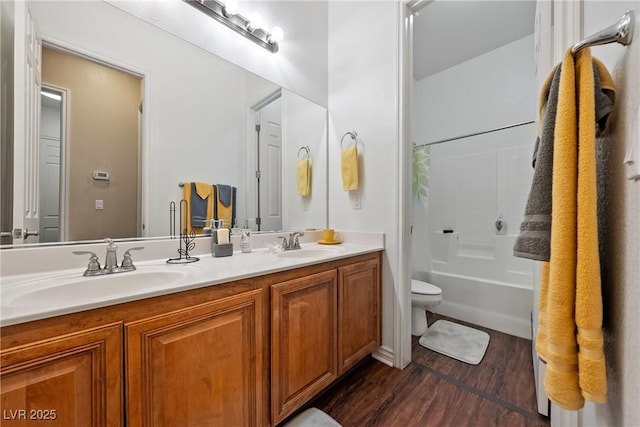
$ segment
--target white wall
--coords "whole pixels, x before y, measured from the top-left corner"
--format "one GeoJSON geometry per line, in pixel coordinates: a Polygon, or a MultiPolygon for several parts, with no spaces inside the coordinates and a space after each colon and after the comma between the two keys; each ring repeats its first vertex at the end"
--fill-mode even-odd
{"type": "Polygon", "coordinates": [[[412,128],[414,141],[418,144],[431,142],[536,119],[536,110],[537,96],[535,89],[534,41],[531,35],[414,83],[413,121],[412,128]]]}
{"type": "Polygon", "coordinates": [[[626,178],[627,168],[623,163],[628,144],[636,144],[636,150],[640,150],[640,78],[638,72],[640,68],[640,45],[638,36],[640,32],[640,1],[586,1],[584,5],[584,35],[590,35],[618,21],[626,10],[636,9],[635,39],[630,46],[609,45],[592,48],[592,54],[604,61],[615,81],[617,97],[610,130],[612,135],[603,145],[607,160],[605,205],[607,209],[605,223],[606,227],[603,244],[607,251],[602,263],[604,272],[603,279],[605,349],[607,363],[608,389],[608,403],[603,405],[586,403],[582,421],[583,426],[636,426],[640,419],[640,323],[637,318],[640,311],[640,190],[640,181],[631,181],[626,178]]]}
{"type": "Polygon", "coordinates": [[[284,222],[288,229],[303,230],[307,228],[323,229],[326,225],[327,175],[327,109],[287,90],[283,90],[283,200],[284,222]],[[311,163],[311,192],[309,196],[300,196],[297,191],[297,160],[306,157],[306,151],[298,152],[302,146],[310,148],[309,158],[311,163]]]}
{"type": "Polygon", "coordinates": [[[198,10],[180,0],[158,1],[118,1],[106,0],[118,7],[157,25],[166,30],[190,42],[254,73],[274,82],[323,106],[327,106],[327,13],[328,3],[324,1],[240,1],[240,13],[247,17],[251,11],[260,12],[268,29],[276,24],[284,29],[284,38],[277,53],[273,54],[214,20],[198,10]]]}
{"type": "Polygon", "coordinates": [[[394,329],[394,317],[400,314],[395,310],[405,291],[398,279],[399,269],[398,192],[399,123],[398,119],[399,69],[399,20],[400,6],[395,2],[360,1],[356,2],[329,2],[329,226],[339,230],[368,231],[381,231],[385,233],[385,251],[383,260],[382,321],[382,346],[388,350],[393,349],[397,338],[394,329]],[[351,193],[343,191],[340,170],[340,139],[348,131],[358,131],[358,147],[360,151],[360,189],[351,193]],[[360,209],[353,208],[356,197],[360,199],[360,209]]]}

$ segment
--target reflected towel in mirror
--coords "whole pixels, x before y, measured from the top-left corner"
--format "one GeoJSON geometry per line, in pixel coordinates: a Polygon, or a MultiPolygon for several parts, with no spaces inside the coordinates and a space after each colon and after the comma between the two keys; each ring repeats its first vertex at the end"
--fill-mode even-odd
{"type": "Polygon", "coordinates": [[[189,211],[185,213],[184,218],[185,224],[181,224],[181,228],[186,230],[189,234],[192,230],[197,234],[201,234],[208,220],[213,219],[213,188],[211,184],[196,182],[192,183],[186,182],[184,185],[183,197],[187,202],[187,209],[189,211]]]}
{"type": "Polygon", "coordinates": [[[237,190],[234,186],[219,184],[214,185],[214,197],[216,201],[213,208],[214,210],[213,215],[214,219],[223,220],[223,228],[231,228],[236,220],[236,211],[235,207],[236,203],[236,194],[237,190]]]}

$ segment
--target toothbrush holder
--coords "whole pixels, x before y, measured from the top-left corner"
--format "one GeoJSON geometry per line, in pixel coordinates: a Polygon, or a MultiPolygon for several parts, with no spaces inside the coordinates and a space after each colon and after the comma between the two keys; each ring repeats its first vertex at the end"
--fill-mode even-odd
{"type": "Polygon", "coordinates": [[[212,256],[217,257],[224,257],[233,255],[233,246],[232,242],[228,241],[228,243],[218,243],[218,237],[217,230],[212,230],[212,246],[211,250],[212,256]]]}

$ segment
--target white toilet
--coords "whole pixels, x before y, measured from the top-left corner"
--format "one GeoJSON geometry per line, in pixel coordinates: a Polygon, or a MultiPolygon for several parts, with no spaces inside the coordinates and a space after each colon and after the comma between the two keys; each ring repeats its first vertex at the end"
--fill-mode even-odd
{"type": "Polygon", "coordinates": [[[429,307],[434,307],[441,303],[442,299],[442,290],[438,287],[432,284],[422,281],[416,279],[412,279],[411,289],[412,309],[412,335],[417,336],[421,336],[425,334],[428,327],[427,323],[426,310],[429,307]]]}

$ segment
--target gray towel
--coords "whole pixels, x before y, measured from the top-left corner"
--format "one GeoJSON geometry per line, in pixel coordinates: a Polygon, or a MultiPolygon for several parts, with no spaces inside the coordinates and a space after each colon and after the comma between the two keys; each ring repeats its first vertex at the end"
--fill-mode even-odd
{"type": "Polygon", "coordinates": [[[232,200],[232,188],[230,185],[226,185],[218,184],[219,196],[218,194],[219,199],[221,202],[225,207],[229,207],[230,204],[232,200]]]}
{"type": "MultiPolygon", "coordinates": [[[[552,72],[553,76],[542,121],[540,134],[536,140],[533,158],[534,175],[530,192],[525,211],[525,215],[520,227],[520,233],[514,244],[514,256],[541,261],[549,261],[550,255],[551,222],[552,202],[552,179],[554,135],[561,68],[559,64],[552,72]]],[[[603,90],[599,73],[594,63],[594,75],[595,111],[597,126],[597,136],[601,136],[606,129],[608,118],[614,107],[613,98],[603,90]]]]}
{"type": "Polygon", "coordinates": [[[597,132],[597,137],[602,136],[607,127],[609,115],[613,110],[614,106],[614,102],[612,98],[613,95],[608,94],[603,90],[599,73],[596,64],[593,65],[594,77],[595,101],[595,117],[598,125],[596,130],[597,132]]]}
{"type": "Polygon", "coordinates": [[[559,64],[554,70],[540,131],[535,144],[533,159],[534,172],[531,189],[525,210],[525,215],[520,227],[520,233],[514,244],[514,256],[542,261],[549,261],[550,253],[551,220],[552,202],[551,194],[552,188],[553,154],[554,134],[561,69],[559,64]]]}
{"type": "Polygon", "coordinates": [[[200,228],[205,227],[206,222],[207,204],[206,198],[203,200],[197,192],[195,183],[191,183],[191,201],[190,212],[191,210],[191,226],[200,228]]]}

